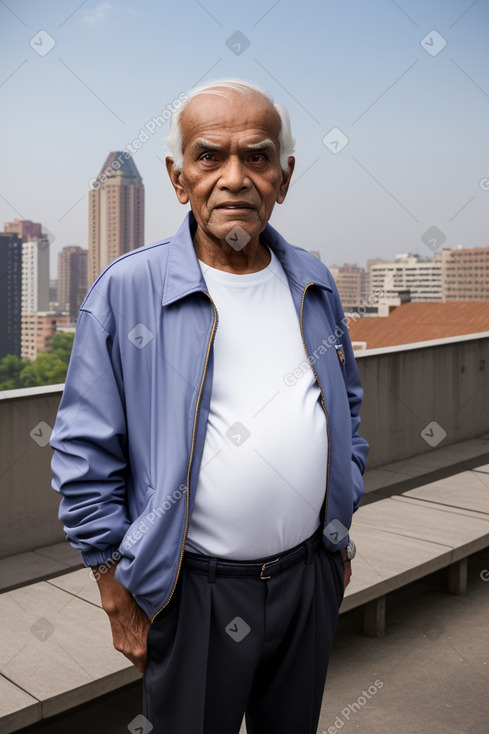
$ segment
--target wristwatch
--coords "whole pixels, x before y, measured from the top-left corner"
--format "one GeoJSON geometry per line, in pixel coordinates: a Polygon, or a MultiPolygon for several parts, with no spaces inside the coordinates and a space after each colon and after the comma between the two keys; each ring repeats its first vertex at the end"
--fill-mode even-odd
{"type": "Polygon", "coordinates": [[[353,540],[351,539],[350,539],[346,547],[346,553],[347,559],[348,561],[352,561],[355,557],[356,553],[356,546],[353,540]]]}

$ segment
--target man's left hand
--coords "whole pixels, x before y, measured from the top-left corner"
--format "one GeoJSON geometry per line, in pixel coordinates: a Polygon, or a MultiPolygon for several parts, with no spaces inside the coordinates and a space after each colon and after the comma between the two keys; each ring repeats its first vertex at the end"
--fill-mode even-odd
{"type": "Polygon", "coordinates": [[[351,561],[348,560],[346,551],[345,547],[340,551],[344,566],[344,589],[346,589],[351,580],[352,572],[351,561]]]}

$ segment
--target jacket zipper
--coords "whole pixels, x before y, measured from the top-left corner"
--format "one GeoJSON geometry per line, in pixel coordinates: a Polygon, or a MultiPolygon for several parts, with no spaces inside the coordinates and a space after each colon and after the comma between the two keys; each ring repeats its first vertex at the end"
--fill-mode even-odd
{"type": "Polygon", "coordinates": [[[327,459],[327,468],[324,513],[323,526],[324,528],[326,524],[328,501],[330,468],[331,456],[330,428],[328,411],[326,407],[324,393],[316,371],[310,358],[305,339],[303,328],[303,310],[306,293],[309,287],[316,284],[312,282],[307,284],[302,294],[300,314],[300,326],[302,341],[306,354],[320,391],[322,406],[326,417],[327,445],[328,458],[327,459]]]}
{"type": "Polygon", "coordinates": [[[214,338],[217,325],[217,310],[213,301],[208,292],[202,291],[209,299],[212,305],[214,313],[214,320],[210,338],[207,349],[203,372],[195,409],[193,425],[191,445],[186,483],[186,517],[184,533],[181,548],[179,562],[176,577],[172,588],[167,600],[154,615],[151,620],[152,624],[158,615],[169,603],[174,593],[179,578],[189,526],[190,479],[192,462],[194,453],[198,415],[203,388],[207,371],[210,352],[214,338]]]}

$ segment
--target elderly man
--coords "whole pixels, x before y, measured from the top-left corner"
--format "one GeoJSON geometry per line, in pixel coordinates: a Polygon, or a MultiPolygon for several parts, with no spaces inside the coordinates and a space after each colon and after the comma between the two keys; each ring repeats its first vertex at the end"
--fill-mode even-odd
{"type": "Polygon", "coordinates": [[[308,252],[289,244],[268,223],[275,204],[284,202],[294,168],[293,143],[287,111],[254,85],[226,79],[195,89],[172,119],[168,144],[173,156],[166,159],[168,172],[179,201],[192,209],[174,237],[129,253],[110,265],[95,283],[81,306],[72,358],[53,437],[54,488],[62,494],[60,513],[69,541],[82,551],[85,564],[92,567],[112,629],[114,643],[144,674],[144,727],[155,734],[238,734],[244,713],[249,734],[312,734],[316,732],[331,646],[355,548],[347,532],[363,493],[362,478],[368,447],[357,431],[362,393],[337,291],[327,268],[308,252]]]}

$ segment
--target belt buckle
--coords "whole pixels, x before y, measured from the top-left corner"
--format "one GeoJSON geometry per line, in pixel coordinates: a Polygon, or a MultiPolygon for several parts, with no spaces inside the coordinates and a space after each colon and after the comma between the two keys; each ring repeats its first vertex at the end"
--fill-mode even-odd
{"type": "Polygon", "coordinates": [[[260,573],[260,579],[263,580],[267,580],[271,578],[271,576],[265,576],[264,573],[268,571],[268,567],[279,562],[281,557],[277,557],[277,558],[271,561],[263,563],[260,573]]]}

